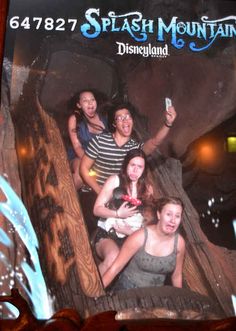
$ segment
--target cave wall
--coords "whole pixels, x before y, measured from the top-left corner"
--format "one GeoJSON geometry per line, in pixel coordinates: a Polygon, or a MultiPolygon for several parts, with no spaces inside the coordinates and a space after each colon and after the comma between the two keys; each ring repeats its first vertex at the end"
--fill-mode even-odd
{"type": "Polygon", "coordinates": [[[236,80],[234,59],[226,55],[224,60],[224,56],[220,56],[212,58],[203,55],[187,54],[171,57],[162,62],[153,60],[141,63],[128,73],[127,80],[129,99],[134,103],[141,113],[147,116],[150,132],[150,134],[154,134],[157,128],[163,123],[164,111],[164,97],[170,96],[177,112],[177,118],[168,138],[160,149],[167,155],[172,155],[178,158],[185,153],[187,148],[192,142],[232,116],[236,113],[235,104],[236,106],[235,86],[236,80]],[[232,64],[227,64],[229,58],[232,64]]]}

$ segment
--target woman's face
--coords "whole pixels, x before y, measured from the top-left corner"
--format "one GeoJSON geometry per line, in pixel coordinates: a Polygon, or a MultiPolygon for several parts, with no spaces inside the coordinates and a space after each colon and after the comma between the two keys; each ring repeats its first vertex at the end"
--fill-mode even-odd
{"type": "Polygon", "coordinates": [[[157,212],[158,221],[158,225],[165,234],[171,234],[175,233],[179,226],[181,221],[182,213],[182,206],[171,203],[167,203],[162,209],[161,212],[157,212]]]}
{"type": "Polygon", "coordinates": [[[138,180],[142,175],[145,168],[145,160],[141,157],[137,156],[139,157],[135,157],[130,160],[127,166],[127,174],[130,180],[133,181],[138,181],[138,180]]]}
{"type": "Polygon", "coordinates": [[[83,92],[80,94],[80,98],[78,104],[77,102],[77,107],[83,111],[85,116],[89,118],[93,118],[95,116],[97,108],[97,103],[93,93],[88,91],[89,92],[83,92]]]}

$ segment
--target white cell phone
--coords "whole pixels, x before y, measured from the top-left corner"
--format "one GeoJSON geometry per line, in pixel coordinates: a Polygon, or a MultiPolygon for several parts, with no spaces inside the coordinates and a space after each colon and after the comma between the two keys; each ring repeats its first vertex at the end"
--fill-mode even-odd
{"type": "Polygon", "coordinates": [[[168,111],[168,108],[172,106],[172,102],[170,98],[166,97],[165,99],[165,103],[166,111],[168,111]]]}

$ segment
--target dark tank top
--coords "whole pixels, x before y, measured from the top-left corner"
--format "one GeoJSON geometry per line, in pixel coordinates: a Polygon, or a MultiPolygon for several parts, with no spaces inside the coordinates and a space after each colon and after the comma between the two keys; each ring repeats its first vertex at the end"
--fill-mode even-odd
{"type": "MultiPolygon", "coordinates": [[[[81,145],[84,150],[86,149],[90,140],[97,135],[99,134],[97,133],[91,133],[89,130],[88,125],[83,119],[83,122],[82,120],[77,128],[77,134],[78,138],[80,141],[81,145]]],[[[72,160],[77,157],[73,147],[71,146],[70,146],[67,151],[69,161],[70,160],[72,160]]],[[[108,132],[108,127],[107,120],[105,116],[99,114],[99,117],[102,122],[103,122],[104,126],[105,127],[101,133],[108,132]]]]}
{"type": "MultiPolygon", "coordinates": [[[[82,121],[79,125],[79,127],[77,133],[79,139],[84,150],[86,149],[90,140],[98,134],[99,133],[91,133],[89,130],[88,125],[86,121],[82,121]]],[[[105,128],[104,128],[102,132],[107,132],[108,130],[107,121],[105,116],[99,115],[100,120],[103,122],[105,128]]]]}
{"type": "Polygon", "coordinates": [[[139,250],[134,256],[129,263],[125,269],[122,273],[119,282],[123,282],[123,288],[141,287],[158,286],[163,286],[166,278],[168,274],[170,274],[174,271],[176,263],[177,248],[178,238],[178,234],[175,235],[174,244],[174,248],[172,253],[166,256],[155,256],[151,255],[145,251],[146,242],[148,238],[148,232],[147,228],[144,228],[145,237],[143,246],[139,250]],[[124,281],[127,280],[127,282],[124,281]]]}

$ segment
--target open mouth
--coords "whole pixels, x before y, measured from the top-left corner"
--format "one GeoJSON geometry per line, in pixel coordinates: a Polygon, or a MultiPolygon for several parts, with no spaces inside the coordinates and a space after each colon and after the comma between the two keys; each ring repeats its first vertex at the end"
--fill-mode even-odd
{"type": "Polygon", "coordinates": [[[171,231],[175,230],[175,226],[173,225],[167,225],[166,228],[167,230],[171,231]]]}
{"type": "Polygon", "coordinates": [[[130,133],[130,126],[128,125],[126,125],[122,127],[124,132],[126,133],[130,133]]]}
{"type": "Polygon", "coordinates": [[[92,117],[95,115],[95,111],[92,107],[92,109],[87,109],[87,116],[92,117]]]}
{"type": "Polygon", "coordinates": [[[131,174],[129,175],[130,179],[130,180],[135,181],[139,178],[137,177],[139,176],[131,174]]]}

